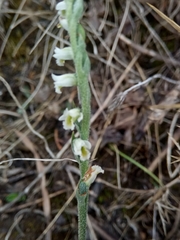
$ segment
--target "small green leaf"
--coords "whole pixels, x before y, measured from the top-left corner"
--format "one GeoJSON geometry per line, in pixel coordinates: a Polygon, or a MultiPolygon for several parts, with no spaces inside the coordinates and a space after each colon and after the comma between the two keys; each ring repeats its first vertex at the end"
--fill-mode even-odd
{"type": "MultiPolygon", "coordinates": [[[[19,193],[12,193],[8,194],[5,198],[6,202],[8,202],[8,203],[13,201],[18,197],[19,193]]],[[[19,199],[20,203],[21,201],[25,201],[26,198],[25,195],[23,196],[19,199]]]]}
{"type": "Polygon", "coordinates": [[[81,196],[87,194],[88,188],[86,184],[85,185],[85,181],[84,183],[83,181],[79,183],[79,193],[81,196]]]}

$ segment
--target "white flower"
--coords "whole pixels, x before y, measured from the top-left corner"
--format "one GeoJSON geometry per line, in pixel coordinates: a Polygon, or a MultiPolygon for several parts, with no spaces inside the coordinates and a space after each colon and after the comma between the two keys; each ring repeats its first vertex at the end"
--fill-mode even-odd
{"type": "Polygon", "coordinates": [[[56,47],[54,51],[55,52],[53,56],[56,60],[57,65],[61,66],[65,66],[64,65],[65,60],[71,60],[73,59],[73,55],[72,48],[70,47],[66,47],[62,49],[61,49],[57,47],[56,47]]]}
{"type": "Polygon", "coordinates": [[[66,108],[63,114],[59,119],[61,121],[63,121],[63,125],[65,130],[74,130],[75,126],[75,124],[73,124],[77,121],[79,122],[83,119],[83,115],[79,108],[76,108],[69,110],[66,108]]]}
{"type": "Polygon", "coordinates": [[[100,166],[96,165],[95,165],[93,166],[92,166],[88,169],[83,178],[83,179],[87,186],[90,186],[95,180],[97,176],[97,174],[102,173],[104,173],[104,171],[100,166]]]}
{"type": "Polygon", "coordinates": [[[89,159],[90,157],[90,151],[89,151],[91,148],[91,143],[89,141],[80,139],[81,138],[76,138],[78,139],[73,140],[73,148],[74,154],[80,157],[80,160],[84,161],[89,159]]]}
{"type": "Polygon", "coordinates": [[[66,5],[65,1],[61,1],[63,2],[59,2],[56,6],[56,10],[58,11],[58,15],[62,17],[65,17],[66,15],[66,5]]]}
{"type": "Polygon", "coordinates": [[[59,76],[52,74],[52,76],[51,74],[52,78],[54,81],[55,92],[61,94],[61,88],[63,87],[67,87],[76,86],[77,84],[77,83],[76,79],[75,74],[64,74],[59,76]]]}
{"type": "Polygon", "coordinates": [[[68,24],[67,19],[63,19],[61,17],[59,20],[61,28],[62,26],[67,32],[68,30],[68,24]]]}

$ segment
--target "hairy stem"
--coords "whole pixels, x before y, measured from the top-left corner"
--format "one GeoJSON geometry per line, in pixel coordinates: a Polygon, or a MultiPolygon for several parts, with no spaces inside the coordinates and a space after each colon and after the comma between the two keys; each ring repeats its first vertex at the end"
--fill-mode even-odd
{"type": "MultiPolygon", "coordinates": [[[[66,0],[67,10],[66,14],[68,23],[68,30],[70,37],[70,41],[73,53],[77,82],[78,89],[79,99],[81,106],[81,110],[83,114],[83,118],[80,124],[79,129],[80,136],[82,140],[89,140],[90,118],[90,114],[91,110],[90,103],[90,90],[88,81],[88,77],[90,72],[90,62],[87,54],[85,40],[85,33],[83,28],[78,21],[81,19],[83,12],[83,0],[66,0]]],[[[79,240],[85,240],[86,238],[87,213],[88,203],[88,190],[85,183],[83,184],[81,181],[83,179],[84,175],[88,169],[89,163],[88,159],[85,161],[79,161],[81,175],[80,183],[78,187],[76,195],[78,203],[78,234],[79,240]]]]}

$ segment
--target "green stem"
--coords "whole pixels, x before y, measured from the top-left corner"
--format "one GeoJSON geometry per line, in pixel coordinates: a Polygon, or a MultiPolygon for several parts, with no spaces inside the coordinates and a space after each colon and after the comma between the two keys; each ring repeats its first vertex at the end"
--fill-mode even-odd
{"type": "Polygon", "coordinates": [[[80,161],[80,169],[81,177],[82,179],[88,169],[89,163],[89,161],[87,160],[85,161],[80,161]]]}
{"type": "Polygon", "coordinates": [[[86,195],[81,195],[78,193],[77,192],[78,197],[77,195],[78,205],[78,240],[86,240],[86,234],[87,222],[87,218],[88,202],[88,193],[84,194],[86,195]]]}
{"type": "MultiPolygon", "coordinates": [[[[66,16],[68,21],[68,30],[70,38],[70,41],[73,53],[78,90],[79,98],[83,115],[83,119],[80,123],[79,130],[80,136],[82,140],[89,140],[90,119],[91,107],[90,102],[90,98],[91,98],[89,85],[88,81],[88,77],[90,72],[90,63],[86,49],[85,38],[85,33],[83,28],[79,22],[83,14],[83,0],[65,0],[67,8],[66,12],[66,16]]],[[[78,240],[85,240],[86,238],[87,213],[88,207],[88,188],[82,180],[86,171],[88,170],[89,160],[85,161],[79,161],[80,166],[81,178],[76,195],[78,203],[78,240]]]]}

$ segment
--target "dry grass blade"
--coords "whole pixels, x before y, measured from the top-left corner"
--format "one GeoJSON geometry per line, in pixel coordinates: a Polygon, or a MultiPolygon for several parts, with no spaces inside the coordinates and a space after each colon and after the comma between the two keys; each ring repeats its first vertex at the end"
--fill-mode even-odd
{"type": "Polygon", "coordinates": [[[170,178],[172,178],[176,177],[179,173],[180,169],[180,165],[179,163],[177,164],[172,164],[171,156],[172,146],[171,148],[172,142],[176,145],[176,146],[178,150],[180,150],[178,142],[173,138],[173,133],[177,122],[179,118],[179,114],[180,114],[178,111],[174,116],[173,120],[172,121],[169,133],[168,141],[167,158],[167,167],[170,178]],[[175,165],[173,171],[172,168],[173,168],[172,165],[175,165]]]}
{"type": "MultiPolygon", "coordinates": [[[[41,179],[41,189],[43,201],[43,206],[44,214],[46,218],[47,222],[49,222],[50,218],[51,211],[51,207],[49,195],[46,186],[46,180],[45,173],[41,179]]],[[[29,138],[20,132],[16,130],[16,132],[17,136],[21,138],[21,140],[28,149],[33,153],[35,158],[40,158],[33,143],[32,142],[29,138]]],[[[39,174],[43,173],[44,171],[44,166],[42,162],[40,161],[36,161],[36,167],[39,174]]],[[[51,239],[51,232],[48,232],[48,236],[46,236],[46,239],[51,239]]]]}
{"type": "Polygon", "coordinates": [[[57,220],[63,212],[73,199],[74,198],[76,193],[76,188],[71,195],[61,208],[55,216],[54,218],[49,224],[43,232],[36,240],[40,240],[43,239],[43,238],[51,229],[57,220]]]}
{"type": "MultiPolygon", "coordinates": [[[[139,84],[134,85],[128,89],[123,92],[121,92],[113,99],[112,103],[108,108],[108,109],[110,112],[114,110],[116,108],[123,103],[128,93],[131,93],[129,92],[134,91],[141,87],[141,86],[149,84],[151,81],[156,79],[161,78],[166,81],[170,82],[176,85],[180,83],[176,81],[169,78],[165,77],[160,74],[153,75],[155,76],[150,77],[142,82],[137,83],[139,84]]],[[[176,86],[177,90],[176,89],[172,92],[176,94],[170,94],[173,95],[171,98],[171,100],[173,96],[173,103],[176,99],[177,101],[177,95],[178,97],[180,85],[176,86]]],[[[169,98],[167,102],[169,103],[169,98]]],[[[172,104],[172,99],[171,102],[172,104]]]]}
{"type": "Polygon", "coordinates": [[[180,26],[171,19],[168,17],[163,13],[155,7],[152,5],[148,3],[146,4],[148,5],[160,16],[167,22],[175,29],[180,33],[180,26]]]}
{"type": "Polygon", "coordinates": [[[12,233],[12,231],[15,227],[21,220],[23,217],[24,216],[19,216],[14,222],[6,235],[4,240],[9,240],[12,233]]]}

